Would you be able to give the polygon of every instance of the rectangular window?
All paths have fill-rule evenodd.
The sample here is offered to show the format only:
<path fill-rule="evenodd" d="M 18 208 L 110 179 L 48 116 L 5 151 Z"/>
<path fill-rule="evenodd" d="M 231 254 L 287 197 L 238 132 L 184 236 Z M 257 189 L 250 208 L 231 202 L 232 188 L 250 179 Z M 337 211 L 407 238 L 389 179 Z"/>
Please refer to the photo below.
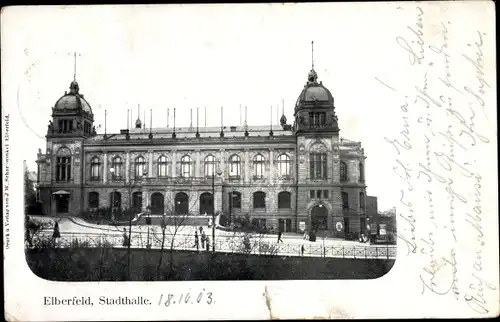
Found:
<path fill-rule="evenodd" d="M 323 197 L 324 199 L 328 199 L 329 197 L 329 191 L 327 190 L 323 190 Z"/>
<path fill-rule="evenodd" d="M 310 199 L 314 199 L 315 197 L 315 191 L 314 190 L 310 190 Z"/>
<path fill-rule="evenodd" d="M 324 126 L 326 123 L 326 116 L 325 112 L 310 112 L 309 115 L 309 126 L 313 128 L 316 128 Z"/>
<path fill-rule="evenodd" d="M 322 191 L 321 190 L 317 190 L 316 193 L 316 197 L 317 199 L 321 199 Z"/>

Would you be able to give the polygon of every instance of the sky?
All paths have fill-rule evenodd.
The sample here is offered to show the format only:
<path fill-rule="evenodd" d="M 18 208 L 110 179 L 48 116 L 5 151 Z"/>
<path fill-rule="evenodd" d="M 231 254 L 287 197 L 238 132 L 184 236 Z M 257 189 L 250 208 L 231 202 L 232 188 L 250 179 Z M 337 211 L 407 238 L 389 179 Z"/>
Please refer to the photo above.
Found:
<path fill-rule="evenodd" d="M 104 132 L 104 114 L 107 110 L 107 133 L 117 132 L 127 126 L 127 109 L 133 110 L 133 120 L 137 119 L 137 105 L 141 105 L 141 117 L 147 111 L 146 121 L 149 127 L 149 110 L 153 110 L 153 127 L 165 127 L 167 122 L 167 108 L 177 110 L 177 127 L 188 126 L 190 110 L 200 108 L 200 124 L 207 108 L 207 126 L 220 126 L 220 107 L 224 107 L 224 125 L 240 125 L 240 105 L 248 110 L 248 125 L 265 125 L 270 123 L 270 107 L 283 109 L 289 123 L 293 122 L 294 104 L 306 81 L 313 59 L 318 78 L 333 94 L 342 137 L 361 142 L 367 157 L 366 166 L 367 194 L 379 197 L 379 211 L 393 207 L 399 199 L 396 177 L 392 175 L 392 164 L 387 159 L 394 149 L 383 138 L 401 130 L 387 125 L 401 123 L 399 114 L 388 111 L 388 103 L 397 108 L 398 101 L 387 99 L 387 89 L 377 79 L 396 80 L 402 73 L 397 64 L 407 63 L 408 58 L 396 41 L 397 30 L 404 30 L 407 18 L 404 14 L 384 19 L 397 10 L 396 4 L 345 4 L 289 5 L 233 5 L 144 7 L 140 9 L 126 6 L 50 7 L 30 7 L 18 12 L 15 20 L 8 21 L 17 32 L 9 35 L 11 65 L 2 68 L 12 76 L 8 88 L 16 93 L 16 112 L 26 127 L 23 135 L 29 144 L 22 150 L 30 169 L 36 169 L 35 161 L 38 148 L 44 149 L 47 126 L 51 116 L 51 108 L 69 87 L 74 75 L 76 51 L 76 78 L 85 97 L 92 107 L 96 125 L 100 125 L 99 134 Z M 272 122 L 277 125 L 275 109 Z M 408 14 L 414 15 L 414 9 L 408 8 Z M 314 53 L 310 42 L 314 40 Z"/>

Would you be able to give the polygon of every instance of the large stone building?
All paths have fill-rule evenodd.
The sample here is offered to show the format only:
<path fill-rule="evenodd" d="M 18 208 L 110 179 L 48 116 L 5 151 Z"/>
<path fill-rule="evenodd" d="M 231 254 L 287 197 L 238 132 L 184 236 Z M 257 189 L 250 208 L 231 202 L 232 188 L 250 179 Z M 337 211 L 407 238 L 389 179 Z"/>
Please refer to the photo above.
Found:
<path fill-rule="evenodd" d="M 149 205 L 152 213 L 186 213 L 197 215 L 221 211 L 234 217 L 248 214 L 260 223 L 287 231 L 310 229 L 327 232 L 329 236 L 344 237 L 349 232 L 358 233 L 366 228 L 365 198 L 364 152 L 360 143 L 339 138 L 339 128 L 332 94 L 319 80 L 313 67 L 295 104 L 293 125 L 287 123 L 286 116 L 282 115 L 280 128 L 265 126 L 241 126 L 176 128 L 174 115 L 174 127 L 146 128 L 138 117 L 135 127 L 112 134 L 97 134 L 93 125 L 94 117 L 91 106 L 80 92 L 78 83 L 74 80 L 70 86 L 70 90 L 55 103 L 47 132 L 45 153 L 39 150 L 37 161 L 39 193 L 48 213 L 56 214 L 67 213 L 77 215 L 80 211 L 99 207 L 134 208 L 138 211 L 145 211 Z"/>

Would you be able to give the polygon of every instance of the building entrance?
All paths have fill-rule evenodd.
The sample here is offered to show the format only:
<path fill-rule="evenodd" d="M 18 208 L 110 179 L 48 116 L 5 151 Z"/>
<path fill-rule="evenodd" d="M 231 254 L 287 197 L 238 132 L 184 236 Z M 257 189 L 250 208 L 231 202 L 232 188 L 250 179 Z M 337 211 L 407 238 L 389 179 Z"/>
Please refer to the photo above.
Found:
<path fill-rule="evenodd" d="M 61 194 L 59 195 L 55 195 L 56 207 L 56 213 L 68 213 L 69 211 L 69 194 Z"/>
<path fill-rule="evenodd" d="M 322 230 L 327 230 L 328 228 L 327 224 L 328 212 L 327 208 L 323 205 L 317 205 L 312 208 L 311 213 L 311 227 L 313 231 Z"/>

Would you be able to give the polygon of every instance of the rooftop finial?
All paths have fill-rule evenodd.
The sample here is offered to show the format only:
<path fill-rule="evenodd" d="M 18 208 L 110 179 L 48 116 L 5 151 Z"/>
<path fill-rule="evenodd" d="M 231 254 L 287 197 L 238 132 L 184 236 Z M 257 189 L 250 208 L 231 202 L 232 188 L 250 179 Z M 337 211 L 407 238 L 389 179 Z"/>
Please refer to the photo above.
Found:
<path fill-rule="evenodd" d="M 137 119 L 135 123 L 135 127 L 137 128 L 141 128 L 142 126 L 142 122 L 140 118 L 140 104 L 138 104 L 138 115 Z"/>
<path fill-rule="evenodd" d="M 312 70 L 314 70 L 314 41 L 311 42 L 312 58 Z"/>
<path fill-rule="evenodd" d="M 76 81 L 76 61 L 77 63 L 76 55 L 76 51 L 74 54 L 74 81 Z"/>

